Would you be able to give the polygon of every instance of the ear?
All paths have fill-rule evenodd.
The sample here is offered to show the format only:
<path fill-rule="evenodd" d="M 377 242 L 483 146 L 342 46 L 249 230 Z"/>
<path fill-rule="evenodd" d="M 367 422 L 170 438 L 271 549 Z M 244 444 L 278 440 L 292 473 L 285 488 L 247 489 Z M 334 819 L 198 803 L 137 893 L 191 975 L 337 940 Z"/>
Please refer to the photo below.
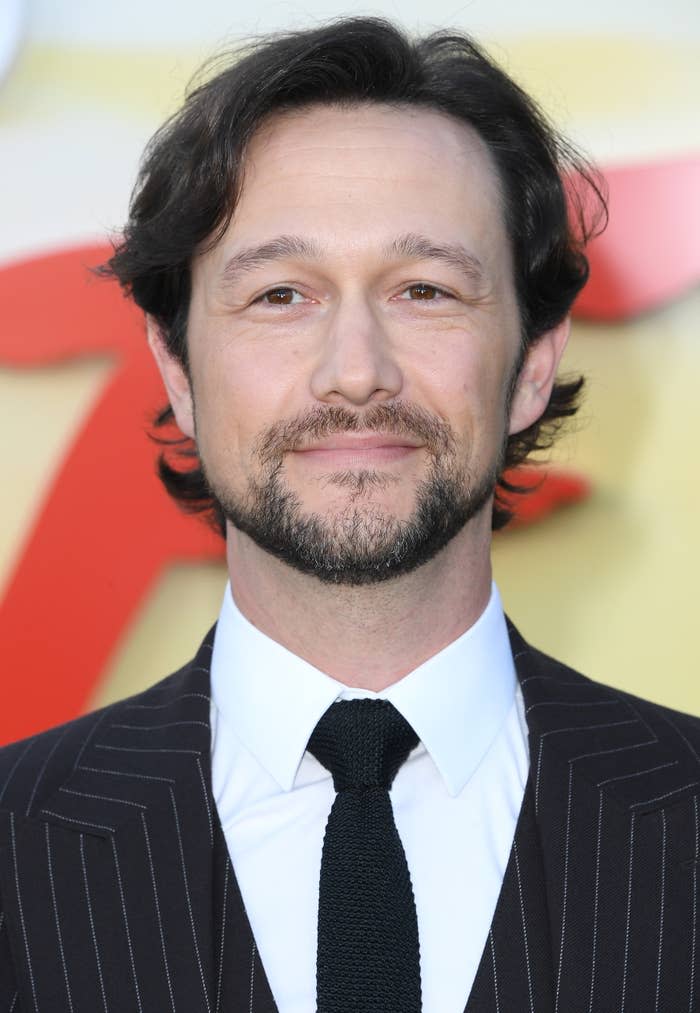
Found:
<path fill-rule="evenodd" d="M 521 432 L 534 423 L 543 413 L 548 403 L 556 377 L 559 364 L 568 340 L 570 329 L 570 317 L 566 318 L 531 344 L 527 350 L 518 378 L 511 406 L 509 425 L 509 434 Z"/>
<path fill-rule="evenodd" d="M 154 319 L 147 315 L 146 319 L 148 342 L 157 364 L 173 411 L 178 425 L 184 435 L 194 439 L 195 433 L 193 401 L 189 378 L 181 362 L 168 350 L 160 328 Z"/>

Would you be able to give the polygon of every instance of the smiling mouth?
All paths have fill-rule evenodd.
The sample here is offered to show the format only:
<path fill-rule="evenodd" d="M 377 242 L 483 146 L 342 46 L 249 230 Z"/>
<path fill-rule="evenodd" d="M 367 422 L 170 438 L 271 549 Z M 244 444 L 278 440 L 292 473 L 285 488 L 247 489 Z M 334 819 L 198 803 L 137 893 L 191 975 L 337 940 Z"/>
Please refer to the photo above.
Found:
<path fill-rule="evenodd" d="M 338 469 L 367 469 L 404 460 L 422 448 L 424 444 L 391 434 L 369 434 L 364 436 L 353 434 L 343 434 L 329 437 L 294 451 L 295 455 L 305 463 Z"/>

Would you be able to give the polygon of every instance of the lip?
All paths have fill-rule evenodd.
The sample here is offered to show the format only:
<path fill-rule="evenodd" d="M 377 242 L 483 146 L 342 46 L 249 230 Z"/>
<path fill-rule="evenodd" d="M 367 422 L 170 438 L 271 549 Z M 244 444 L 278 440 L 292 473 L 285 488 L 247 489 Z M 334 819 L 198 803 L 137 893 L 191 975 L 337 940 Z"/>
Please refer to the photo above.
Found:
<path fill-rule="evenodd" d="M 297 450 L 298 453 L 307 453 L 333 451 L 370 451 L 389 448 L 416 449 L 423 444 L 409 438 L 391 434 L 350 434 L 346 433 L 333 435 L 314 442 Z"/>
<path fill-rule="evenodd" d="M 337 470 L 362 469 L 369 469 L 403 460 L 424 445 L 409 438 L 390 434 L 335 434 L 294 451 L 303 462 Z"/>

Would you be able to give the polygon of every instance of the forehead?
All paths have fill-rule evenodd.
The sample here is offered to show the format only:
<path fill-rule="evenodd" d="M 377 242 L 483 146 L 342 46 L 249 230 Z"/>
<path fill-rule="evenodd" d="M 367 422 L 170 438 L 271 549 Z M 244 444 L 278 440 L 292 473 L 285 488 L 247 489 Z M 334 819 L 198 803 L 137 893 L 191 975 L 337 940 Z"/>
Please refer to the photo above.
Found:
<path fill-rule="evenodd" d="M 510 252 L 503 219 L 499 177 L 490 153 L 475 129 L 443 113 L 427 108 L 369 104 L 345 106 L 313 106 L 272 116 L 258 130 L 247 148 L 236 206 L 231 222 L 220 241 L 193 262 L 195 284 L 203 267 L 219 271 L 228 256 L 252 245 L 268 242 L 281 235 L 298 236 L 323 251 L 324 262 L 347 270 L 360 261 L 367 267 L 379 249 L 384 250 L 400 236 L 411 233 L 428 236 L 433 242 L 466 246 L 488 272 L 510 274 Z"/>
<path fill-rule="evenodd" d="M 291 157 L 313 151 L 323 165 L 329 165 L 339 145 L 351 164 L 357 159 L 370 157 L 376 152 L 390 156 L 407 142 L 412 145 L 414 162 L 446 167 L 439 160 L 445 156 L 464 167 L 468 163 L 478 162 L 487 173 L 496 175 L 488 149 L 476 130 L 467 123 L 433 108 L 398 104 L 368 102 L 360 104 L 311 105 L 270 116 L 256 131 L 246 153 L 247 168 L 259 171 L 262 165 L 272 162 L 276 156 Z"/>
<path fill-rule="evenodd" d="M 501 208 L 499 178 L 494 162 L 483 140 L 471 126 L 430 108 L 369 104 L 345 106 L 313 106 L 271 117 L 255 134 L 246 153 L 237 217 L 245 210 L 244 205 L 258 199 L 270 200 L 310 196 L 337 206 L 359 200 L 385 199 L 387 185 L 422 190 L 427 197 L 442 194 L 440 205 L 463 197 L 467 191 L 494 208 Z"/>

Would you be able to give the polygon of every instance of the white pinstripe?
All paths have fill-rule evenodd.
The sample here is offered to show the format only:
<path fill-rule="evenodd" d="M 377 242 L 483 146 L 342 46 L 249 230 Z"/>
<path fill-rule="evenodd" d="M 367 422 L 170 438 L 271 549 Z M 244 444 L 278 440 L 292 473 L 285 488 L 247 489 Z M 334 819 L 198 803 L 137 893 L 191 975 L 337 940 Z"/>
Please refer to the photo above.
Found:
<path fill-rule="evenodd" d="M 89 771 L 94 773 L 112 775 L 122 777 L 129 777 L 144 780 L 160 782 L 172 784 L 176 783 L 175 779 L 161 776 L 152 775 L 102 768 L 97 768 L 86 766 L 82 766 L 77 768 L 79 770 Z"/>
<path fill-rule="evenodd" d="M 700 826 L 698 808 L 698 799 L 695 795 L 694 802 L 695 840 L 695 846 L 693 872 L 692 936 L 691 943 L 691 961 L 690 984 L 689 1013 L 693 1013 L 694 1005 L 696 962 L 697 922 L 697 906 L 698 902 L 697 883 L 698 862 L 700 858 Z"/>
<path fill-rule="evenodd" d="M 583 759 L 594 758 L 600 756 L 616 754 L 648 746 L 652 746 L 658 743 L 658 738 L 654 738 L 637 743 L 603 750 L 599 750 L 592 752 L 580 754 L 572 758 L 571 762 L 576 762 Z"/>
<path fill-rule="evenodd" d="M 29 816 L 34 799 L 39 785 L 47 768 L 49 762 L 59 744 L 62 742 L 68 729 L 65 727 L 61 735 L 57 737 L 51 749 L 46 756 L 35 781 L 26 809 L 25 815 Z"/>
<path fill-rule="evenodd" d="M 535 1013 L 534 1006 L 532 981 L 526 923 L 520 868 L 517 845 L 515 841 L 513 843 L 513 850 L 515 861 L 518 887 L 522 926 L 528 986 L 530 1013 Z"/>
<path fill-rule="evenodd" d="M 634 705 L 633 701 L 626 697 L 623 701 L 631 712 L 635 714 L 640 723 L 644 726 L 651 736 L 656 736 L 648 721 L 642 715 L 638 707 Z"/>
<path fill-rule="evenodd" d="M 200 698 L 210 703 L 211 697 L 203 693 L 193 692 L 189 692 L 172 699 L 166 703 L 158 704 L 135 704 L 133 703 L 124 705 L 125 709 L 131 709 L 154 710 L 167 708 L 171 708 L 180 701 L 187 698 Z M 197 669 L 200 671 L 206 671 L 203 669 Z"/>
<path fill-rule="evenodd" d="M 197 672 L 207 675 L 205 676 L 210 676 L 210 669 L 205 667 L 199 666 L 195 666 L 188 670 L 191 672 Z"/>
<path fill-rule="evenodd" d="M 602 834 L 603 794 L 601 789 L 599 796 L 599 805 L 597 835 L 596 856 L 595 888 L 594 893 L 593 936 L 592 951 L 591 980 L 589 1006 L 589 1013 L 592 1013 L 593 1009 L 597 948 L 598 918 L 600 873 L 601 838 Z"/>
<path fill-rule="evenodd" d="M 4 925 L 5 915 L 4 911 L 0 911 L 0 934 L 2 931 L 2 929 Z"/>
<path fill-rule="evenodd" d="M 223 913 L 221 927 L 221 933 L 220 956 L 217 984 L 216 1013 L 220 1013 L 221 1005 L 221 996 L 223 972 L 225 947 L 225 930 L 227 915 L 228 891 L 229 877 L 231 865 L 230 858 L 227 857 L 224 882 L 223 905 Z"/>
<path fill-rule="evenodd" d="M 685 735 L 678 726 L 671 718 L 668 714 L 662 713 L 661 715 L 664 719 L 673 729 L 682 740 L 697 762 L 700 763 L 700 756 Z"/>
<path fill-rule="evenodd" d="M 130 800 L 90 793 L 81 792 L 76 790 L 67 788 L 62 786 L 58 791 L 68 794 L 80 797 L 103 801 L 112 802 L 132 806 L 143 810 L 147 808 L 145 805 Z"/>
<path fill-rule="evenodd" d="M 635 803 L 630 808 L 634 809 L 655 803 L 663 800 L 688 789 L 692 787 L 696 787 L 700 782 L 695 781 L 672 790 L 654 798 Z"/>
<path fill-rule="evenodd" d="M 96 829 L 105 830 L 111 833 L 115 833 L 115 828 L 107 825 L 99 824 L 82 820 L 78 820 L 63 815 L 50 810 L 43 809 L 40 811 L 42 815 L 48 815 L 80 826 L 89 827 Z"/>
<path fill-rule="evenodd" d="M 78 767 L 87 748 L 97 730 L 112 711 L 114 705 L 111 705 L 103 710 L 98 719 L 93 724 L 88 734 L 83 741 L 75 761 L 74 770 Z"/>
<path fill-rule="evenodd" d="M 197 757 L 196 762 L 199 774 L 208 819 L 210 842 L 213 846 L 213 841 L 214 837 L 212 813 L 210 805 L 201 761 L 201 757 Z"/>
<path fill-rule="evenodd" d="M 14 1010 L 19 996 L 18 990 L 17 992 L 16 990 L 11 1004 L 9 1008 L 9 1013 L 13 1013 Z"/>
<path fill-rule="evenodd" d="M 214 822 L 212 819 L 212 807 L 209 803 L 209 796 L 207 793 L 207 783 L 205 780 L 205 773 L 202 767 L 202 757 L 197 757 L 197 768 L 200 773 L 200 781 L 202 785 L 202 790 L 207 808 L 207 819 L 209 822 L 209 843 L 214 846 Z"/>
<path fill-rule="evenodd" d="M 570 833 L 572 802 L 573 780 L 573 765 L 569 763 L 569 779 L 566 824 L 564 868 L 564 877 L 562 907 L 562 914 L 561 937 L 555 1000 L 555 1013 L 559 1010 L 559 1000 L 563 962 L 567 908 L 569 855 L 570 845 Z"/>
<path fill-rule="evenodd" d="M 557 676 L 553 676 L 544 674 L 535 674 L 520 680 L 520 685 L 522 686 L 532 681 L 555 681 L 558 685 L 565 686 L 572 686 L 581 689 L 585 688 L 589 690 L 595 686 L 596 683 L 576 681 L 564 681 Z M 513 660 L 515 661 L 524 656 L 529 652 L 524 651 L 518 653 L 513 656 Z M 610 700 L 619 699 L 613 695 Z"/>
<path fill-rule="evenodd" d="M 491 952 L 493 973 L 495 1003 L 496 1013 L 500 1013 L 500 1008 L 497 977 L 495 947 L 493 937 L 493 931 L 490 929 L 489 938 Z"/>
<path fill-rule="evenodd" d="M 665 894 L 666 870 L 665 871 L 666 858 L 666 815 L 663 808 L 660 813 L 662 828 L 661 878 L 661 891 L 659 925 L 659 947 L 657 965 L 656 996 L 656 1004 L 655 1008 L 658 1013 L 660 1000 L 661 976 L 663 945 Z"/>
<path fill-rule="evenodd" d="M 0 792 L 0 803 L 2 800 L 13 776 L 20 763 L 24 758 L 35 743 L 36 739 L 29 739 L 21 753 L 16 760 L 11 769 Z"/>
<path fill-rule="evenodd" d="M 164 933 L 159 903 L 157 887 L 150 843 L 145 813 L 141 813 L 141 818 L 144 834 L 152 884 L 156 912 L 160 938 L 165 971 L 171 1006 L 171 1010 L 176 1013 L 176 1008 L 174 1000 L 172 985 L 166 951 Z"/>
<path fill-rule="evenodd" d="M 126 909 L 122 878 L 120 868 L 115 838 L 112 836 L 111 841 L 118 887 L 123 915 L 125 932 L 126 936 L 132 974 L 136 995 L 139 1013 L 143 1013 L 140 990 L 136 970 L 131 937 Z"/>
<path fill-rule="evenodd" d="M 253 1003 L 254 997 L 254 984 L 255 968 L 256 946 L 255 940 L 253 940 L 251 955 L 250 985 L 249 988 L 249 1013 L 253 1013 L 254 1009 Z"/>
<path fill-rule="evenodd" d="M 552 736 L 566 733 L 583 732 L 619 727 L 639 723 L 639 719 L 637 717 L 614 722 L 605 722 L 592 725 L 576 726 L 570 726 L 562 728 L 551 729 L 542 733 L 541 738 L 546 738 Z M 586 754 L 589 755 L 597 755 L 595 754 Z"/>
<path fill-rule="evenodd" d="M 31 959 L 21 896 L 17 857 L 15 822 L 15 813 L 10 811 L 11 842 L 14 870 L 15 885 L 21 926 L 27 961 L 35 1013 L 38 1013 L 39 1008 L 37 999 L 36 986 Z"/>
<path fill-rule="evenodd" d="M 538 815 L 539 797 L 539 793 L 541 770 L 543 754 L 544 738 L 540 738 L 536 775 L 535 794 L 535 811 Z"/>
<path fill-rule="evenodd" d="M 209 723 L 201 720 L 183 720 L 179 721 L 167 722 L 159 724 L 143 726 L 121 723 L 110 724 L 110 728 L 139 731 L 150 731 L 176 727 L 189 726 L 198 726 L 210 728 Z"/>
<path fill-rule="evenodd" d="M 173 812 L 175 818 L 181 867 L 189 916 L 193 937 L 194 948 L 199 971 L 206 1008 L 210 1013 L 211 1009 L 206 984 L 199 948 L 195 923 L 192 908 L 187 873 L 185 863 L 180 823 L 173 788 L 169 788 Z"/>
<path fill-rule="evenodd" d="M 138 753 L 161 753 L 172 754 L 195 755 L 201 755 L 201 750 L 170 748 L 131 747 L 110 745 L 104 744 L 96 744 L 95 748 L 119 752 Z"/>
<path fill-rule="evenodd" d="M 604 705 L 615 706 L 621 705 L 622 701 L 614 699 L 604 698 L 606 699 L 598 699 L 591 701 L 577 701 L 549 700 L 536 702 L 530 705 L 525 711 L 526 715 L 536 708 L 542 707 L 553 706 L 566 707 L 567 709 L 576 708 L 598 706 Z"/>
<path fill-rule="evenodd" d="M 678 765 L 679 761 L 675 760 L 647 769 L 613 777 L 597 782 L 596 787 L 601 787 L 611 783 L 631 779 L 658 771 L 670 767 Z"/>
<path fill-rule="evenodd" d="M 84 835 L 80 833 L 80 853 L 85 893 L 91 931 L 98 973 L 98 976 L 105 1013 L 108 1013 L 108 1006 L 106 996 L 101 963 L 92 910 L 88 881 L 84 847 L 85 841 Z"/>
<path fill-rule="evenodd" d="M 621 999 L 621 1013 L 624 1013 L 626 997 L 626 991 L 628 964 L 631 915 L 632 889 L 633 869 L 633 854 L 635 823 L 636 814 L 632 812 L 630 830 L 629 861 L 628 894 L 627 901 L 626 923 L 623 968 L 622 992 Z"/>
<path fill-rule="evenodd" d="M 544 744 L 544 739 L 550 736 L 567 733 L 580 732 L 625 726 L 639 723 L 638 717 L 616 722 L 608 722 L 594 725 L 582 726 L 575 726 L 550 730 L 543 733 L 540 737 L 540 745 L 538 759 L 535 790 L 535 810 L 538 811 L 539 791 L 542 757 L 542 752 Z"/>
<path fill-rule="evenodd" d="M 65 957 L 62 935 L 60 925 L 60 921 L 58 913 L 51 854 L 49 825 L 45 824 L 45 832 L 47 856 L 47 860 L 53 911 L 60 955 L 66 990 L 69 1008 L 72 1013 L 73 1013 L 73 1005 L 69 979 Z"/>

